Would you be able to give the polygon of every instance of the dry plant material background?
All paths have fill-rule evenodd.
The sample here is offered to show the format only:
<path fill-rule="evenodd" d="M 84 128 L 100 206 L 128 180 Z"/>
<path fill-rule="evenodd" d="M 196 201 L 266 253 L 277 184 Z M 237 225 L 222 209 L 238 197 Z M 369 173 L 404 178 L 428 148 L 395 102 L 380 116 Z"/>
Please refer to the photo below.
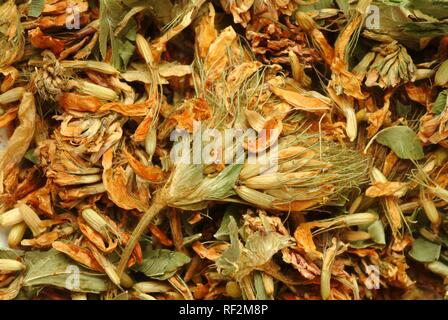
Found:
<path fill-rule="evenodd" d="M 9 137 L 0 153 L 0 228 L 7 228 L 9 249 L 0 249 L 0 299 L 200 299 L 440 299 L 448 297 L 448 167 L 448 2 L 425 0 L 363 0 L 359 1 L 303 0 L 162 0 L 5 0 L 0 4 L 0 127 Z M 170 140 L 171 133 L 179 128 L 193 134 L 197 120 L 206 128 L 219 130 L 236 129 L 270 130 L 270 135 L 251 143 L 245 140 L 240 163 L 176 164 L 170 155 L 179 145 Z M 263 161 L 249 163 L 248 154 L 273 154 L 278 141 L 278 170 L 271 172 Z M 378 24 L 370 28 L 370 8 L 378 8 Z M 238 155 L 234 148 L 223 148 L 222 154 Z"/>

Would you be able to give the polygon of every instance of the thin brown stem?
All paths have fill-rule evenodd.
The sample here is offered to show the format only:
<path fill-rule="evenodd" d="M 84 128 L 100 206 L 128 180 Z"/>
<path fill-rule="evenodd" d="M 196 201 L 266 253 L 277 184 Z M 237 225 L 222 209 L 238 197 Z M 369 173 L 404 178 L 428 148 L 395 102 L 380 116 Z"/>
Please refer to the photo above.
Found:
<path fill-rule="evenodd" d="M 117 270 L 118 275 L 121 276 L 127 266 L 128 261 L 135 247 L 141 236 L 153 219 L 166 207 L 166 203 L 163 198 L 162 193 L 158 193 L 155 198 L 150 208 L 146 211 L 131 235 L 130 239 L 125 248 L 122 254 Z"/>
<path fill-rule="evenodd" d="M 179 215 L 174 207 L 172 209 L 169 215 L 169 220 L 174 244 L 177 251 L 182 251 L 183 238 L 182 231 L 182 227 Z"/>

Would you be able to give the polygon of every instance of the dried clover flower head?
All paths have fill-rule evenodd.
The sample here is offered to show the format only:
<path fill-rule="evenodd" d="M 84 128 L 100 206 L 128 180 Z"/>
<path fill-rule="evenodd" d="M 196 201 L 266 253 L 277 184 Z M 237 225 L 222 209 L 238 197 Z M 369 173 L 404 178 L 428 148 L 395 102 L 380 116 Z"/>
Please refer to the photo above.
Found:
<path fill-rule="evenodd" d="M 378 86 L 382 88 L 387 88 L 396 87 L 401 84 L 405 84 L 409 82 L 414 82 L 416 79 L 417 68 L 404 46 L 395 41 L 389 43 L 385 43 L 375 47 L 368 53 L 365 56 L 353 70 L 354 74 L 361 80 L 364 80 L 365 85 L 368 87 Z"/>
<path fill-rule="evenodd" d="M 0 47 L 2 53 L 0 57 L 0 69 L 9 66 L 22 57 L 24 50 L 25 40 L 22 27 L 20 21 L 20 15 L 14 2 L 15 1 L 8 1 L 0 6 Z"/>
<path fill-rule="evenodd" d="M 55 100 L 56 96 L 69 89 L 68 81 L 70 78 L 70 74 L 68 74 L 68 70 L 62 67 L 59 62 L 51 51 L 46 50 L 42 54 L 43 57 L 42 66 L 36 69 L 34 83 L 39 94 L 44 100 Z"/>

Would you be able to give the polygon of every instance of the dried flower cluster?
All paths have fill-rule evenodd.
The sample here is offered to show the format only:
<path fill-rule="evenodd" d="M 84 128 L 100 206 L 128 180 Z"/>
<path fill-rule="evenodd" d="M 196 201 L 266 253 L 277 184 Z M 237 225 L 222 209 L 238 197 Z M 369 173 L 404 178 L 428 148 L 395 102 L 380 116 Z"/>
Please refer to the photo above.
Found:
<path fill-rule="evenodd" d="M 8 247 L 0 248 L 0 299 L 130 299 L 134 300 L 175 299 L 279 299 L 286 300 L 331 299 L 440 299 L 448 296 L 448 11 L 436 1 L 402 0 L 317 1 L 299 0 L 93 0 L 5 0 L 0 3 L 0 232 L 6 234 Z M 373 26 L 372 18 L 381 22 Z"/>

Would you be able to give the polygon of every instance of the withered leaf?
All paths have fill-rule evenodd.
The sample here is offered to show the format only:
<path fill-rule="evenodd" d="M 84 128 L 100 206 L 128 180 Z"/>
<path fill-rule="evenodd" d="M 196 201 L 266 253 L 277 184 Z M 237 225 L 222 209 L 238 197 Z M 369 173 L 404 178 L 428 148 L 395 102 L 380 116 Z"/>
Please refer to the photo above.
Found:
<path fill-rule="evenodd" d="M 447 100 L 448 91 L 446 90 L 444 90 L 439 93 L 435 101 L 433 102 L 431 111 L 435 114 L 439 115 L 447 108 L 448 104 L 448 98 Z"/>
<path fill-rule="evenodd" d="M 411 251 L 408 253 L 411 257 L 420 262 L 431 262 L 435 261 L 439 259 L 441 249 L 441 245 L 430 241 L 423 238 L 418 238 L 414 240 Z"/>
<path fill-rule="evenodd" d="M 100 293 L 109 289 L 110 283 L 106 276 L 86 270 L 82 267 L 75 264 L 61 253 L 54 249 L 47 251 L 31 251 L 26 253 L 24 259 L 27 269 L 23 282 L 23 285 L 27 287 L 44 286 L 54 286 L 62 288 L 68 288 L 76 292 L 81 292 Z"/>
<path fill-rule="evenodd" d="M 45 4 L 45 0 L 32 0 L 29 5 L 28 10 L 28 16 L 32 17 L 36 17 L 40 16 Z"/>
<path fill-rule="evenodd" d="M 135 267 L 136 270 L 142 272 L 147 276 L 154 279 L 161 280 L 165 280 L 171 277 L 176 273 L 179 268 L 186 264 L 190 262 L 190 258 L 184 254 L 180 252 L 172 251 L 165 249 L 156 249 L 148 252 L 144 257 L 142 264 Z"/>
<path fill-rule="evenodd" d="M 239 207 L 235 205 L 230 204 L 226 209 L 220 226 L 216 233 L 214 235 L 215 238 L 219 240 L 228 240 L 229 238 L 229 227 L 230 219 L 232 216 L 235 220 L 237 219 L 238 211 Z"/>
<path fill-rule="evenodd" d="M 421 160 L 424 156 L 423 148 L 418 138 L 416 133 L 410 128 L 406 126 L 394 126 L 381 130 L 374 138 L 377 142 L 386 146 L 390 148 L 395 152 L 398 157 L 402 159 Z"/>

